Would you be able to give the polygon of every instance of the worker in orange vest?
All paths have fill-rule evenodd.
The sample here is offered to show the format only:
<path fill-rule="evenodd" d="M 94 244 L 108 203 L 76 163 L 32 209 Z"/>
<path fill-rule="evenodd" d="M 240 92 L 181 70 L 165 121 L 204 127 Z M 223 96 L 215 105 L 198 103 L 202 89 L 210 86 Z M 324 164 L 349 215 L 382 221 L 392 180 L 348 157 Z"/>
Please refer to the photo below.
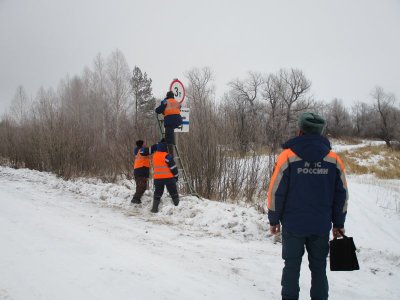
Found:
<path fill-rule="evenodd" d="M 178 170 L 176 165 L 171 155 L 167 151 L 167 145 L 163 140 L 157 144 L 157 151 L 153 155 L 152 161 L 153 163 L 153 175 L 155 190 L 154 195 L 153 206 L 150 212 L 157 213 L 159 204 L 164 191 L 164 187 L 166 187 L 170 195 L 175 206 L 179 205 L 179 197 L 177 189 L 178 174 Z"/>
<path fill-rule="evenodd" d="M 182 125 L 182 120 L 179 102 L 175 100 L 173 91 L 168 91 L 165 99 L 161 101 L 161 104 L 154 110 L 158 114 L 164 114 L 165 139 L 168 146 L 168 151 L 173 158 L 173 150 L 175 143 L 175 139 L 174 130 Z"/>
<path fill-rule="evenodd" d="M 136 191 L 130 203 L 137 204 L 141 204 L 141 198 L 147 188 L 147 184 L 149 176 L 150 164 L 150 157 L 148 154 L 144 154 L 140 151 L 144 145 L 144 140 L 136 140 L 136 146 L 134 150 L 134 154 L 135 158 L 133 166 L 134 170 L 134 177 L 136 185 Z"/>

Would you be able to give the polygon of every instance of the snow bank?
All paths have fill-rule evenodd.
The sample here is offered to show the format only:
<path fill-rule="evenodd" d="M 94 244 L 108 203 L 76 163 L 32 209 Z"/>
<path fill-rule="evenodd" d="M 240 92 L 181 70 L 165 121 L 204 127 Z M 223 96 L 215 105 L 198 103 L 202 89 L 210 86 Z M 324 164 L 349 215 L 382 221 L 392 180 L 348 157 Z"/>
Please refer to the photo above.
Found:
<path fill-rule="evenodd" d="M 133 206 L 130 202 L 134 192 L 135 184 L 127 180 L 123 180 L 117 184 L 105 183 L 97 179 L 78 178 L 66 181 L 50 173 L 24 169 L 19 170 L 8 168 L 0 167 L 0 176 L 6 176 L 13 180 L 24 181 L 44 185 L 51 189 L 71 192 L 85 201 L 91 202 L 103 207 L 108 207 L 120 210 L 127 215 L 136 217 L 151 222 L 176 226 L 180 229 L 212 236 L 227 236 L 242 240 L 264 239 L 268 233 L 268 222 L 266 216 L 257 212 L 254 208 L 232 204 L 218 202 L 205 199 L 199 199 L 194 196 L 182 196 L 178 207 L 174 206 L 170 197 L 164 192 L 158 214 L 150 213 L 154 193 L 148 190 L 142 198 L 142 204 Z"/>

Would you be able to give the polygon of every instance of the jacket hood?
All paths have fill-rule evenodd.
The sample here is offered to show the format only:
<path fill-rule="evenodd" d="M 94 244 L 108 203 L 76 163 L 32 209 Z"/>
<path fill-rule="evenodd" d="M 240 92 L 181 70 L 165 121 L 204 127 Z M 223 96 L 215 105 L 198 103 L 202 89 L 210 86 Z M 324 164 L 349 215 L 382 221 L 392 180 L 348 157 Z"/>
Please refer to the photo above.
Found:
<path fill-rule="evenodd" d="M 157 151 L 162 152 L 168 152 L 168 150 L 167 143 L 166 143 L 161 142 L 157 144 Z"/>
<path fill-rule="evenodd" d="M 330 143 L 328 139 L 318 134 L 307 134 L 300 136 L 298 136 L 289 140 L 281 146 L 285 149 L 290 149 L 298 156 L 304 160 L 312 162 L 316 161 L 320 161 L 330 152 L 331 148 Z"/>

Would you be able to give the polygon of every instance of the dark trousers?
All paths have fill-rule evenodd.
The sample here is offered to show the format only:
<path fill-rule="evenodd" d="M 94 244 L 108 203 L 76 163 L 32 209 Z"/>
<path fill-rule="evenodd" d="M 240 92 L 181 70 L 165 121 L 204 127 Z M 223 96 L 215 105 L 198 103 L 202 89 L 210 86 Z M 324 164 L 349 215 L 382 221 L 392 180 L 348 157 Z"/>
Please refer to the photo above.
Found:
<path fill-rule="evenodd" d="M 164 187 L 166 187 L 168 192 L 170 195 L 172 199 L 178 199 L 179 197 L 177 189 L 176 180 L 175 178 L 169 178 L 167 179 L 154 179 L 155 190 L 154 195 L 154 199 L 156 200 L 160 200 L 162 196 L 164 191 Z"/>
<path fill-rule="evenodd" d="M 166 128 L 165 126 L 165 139 L 167 144 L 171 144 L 175 145 L 175 137 L 174 130 L 175 128 L 171 126 L 167 126 Z"/>
<path fill-rule="evenodd" d="M 148 178 L 145 177 L 135 176 L 136 189 L 135 193 L 133 197 L 135 199 L 140 200 L 142 196 L 146 190 L 147 186 Z"/>
<path fill-rule="evenodd" d="M 312 276 L 310 295 L 311 299 L 320 300 L 328 299 L 328 292 L 329 288 L 326 273 L 327 257 L 329 250 L 329 233 L 322 235 L 302 235 L 290 233 L 284 230 L 284 227 L 282 233 L 282 258 L 286 261 L 283 269 L 281 282 L 282 288 L 282 297 L 285 299 L 298 299 L 300 290 L 299 285 L 300 269 L 305 247 L 308 253 L 309 267 L 311 271 L 311 278 Z"/>

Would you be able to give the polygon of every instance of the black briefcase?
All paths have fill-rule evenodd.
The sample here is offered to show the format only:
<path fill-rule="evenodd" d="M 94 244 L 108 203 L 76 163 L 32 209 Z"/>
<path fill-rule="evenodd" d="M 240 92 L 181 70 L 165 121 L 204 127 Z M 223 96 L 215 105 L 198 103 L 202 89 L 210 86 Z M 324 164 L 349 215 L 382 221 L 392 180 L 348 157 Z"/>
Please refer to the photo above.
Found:
<path fill-rule="evenodd" d="M 352 237 L 348 237 L 345 235 L 343 235 L 342 238 L 335 238 L 329 242 L 330 252 L 330 271 L 348 271 L 359 270 L 359 265 L 356 254 L 356 248 Z"/>

